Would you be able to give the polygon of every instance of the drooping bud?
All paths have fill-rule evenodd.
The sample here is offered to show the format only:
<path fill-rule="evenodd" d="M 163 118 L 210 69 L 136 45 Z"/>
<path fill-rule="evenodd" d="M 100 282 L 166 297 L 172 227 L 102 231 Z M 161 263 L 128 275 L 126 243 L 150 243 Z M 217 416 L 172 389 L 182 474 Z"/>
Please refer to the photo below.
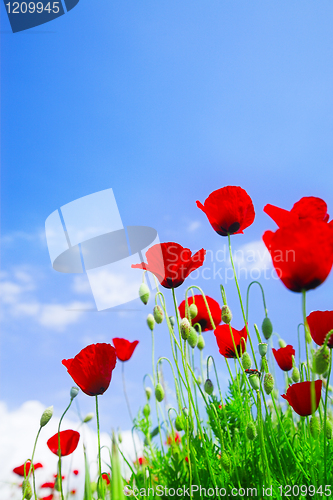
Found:
<path fill-rule="evenodd" d="M 327 419 L 326 422 L 326 437 L 327 439 L 331 439 L 332 437 L 332 425 L 331 421 Z"/>
<path fill-rule="evenodd" d="M 244 369 L 245 370 L 250 369 L 252 365 L 252 361 L 250 355 L 249 356 L 248 352 L 244 352 L 242 356 L 242 365 Z"/>
<path fill-rule="evenodd" d="M 175 325 L 175 317 L 173 316 L 169 316 L 169 320 L 172 327 Z"/>
<path fill-rule="evenodd" d="M 224 450 L 221 455 L 221 464 L 224 470 L 229 473 L 231 469 L 231 462 L 230 458 L 226 453 Z"/>
<path fill-rule="evenodd" d="M 143 413 L 146 418 L 148 418 L 150 414 L 150 407 L 148 403 L 146 403 L 143 408 Z"/>
<path fill-rule="evenodd" d="M 147 304 L 149 300 L 150 292 L 148 287 L 146 283 L 142 282 L 139 289 L 139 296 L 141 300 L 145 305 Z"/>
<path fill-rule="evenodd" d="M 40 427 L 44 427 L 49 421 L 52 418 L 53 414 L 53 406 L 49 406 L 51 407 L 46 408 L 43 413 L 40 420 Z"/>
<path fill-rule="evenodd" d="M 198 339 L 197 346 L 199 350 L 203 350 L 205 346 L 205 342 L 204 337 L 200 334 L 199 336 L 198 334 Z"/>
<path fill-rule="evenodd" d="M 223 305 L 221 309 L 221 318 L 224 323 L 228 324 L 231 322 L 232 318 L 232 314 L 230 309 L 227 305 Z"/>
<path fill-rule="evenodd" d="M 145 390 L 146 396 L 148 401 L 150 400 L 152 392 L 152 389 L 150 387 L 146 387 Z"/>
<path fill-rule="evenodd" d="M 198 308 L 197 308 L 196 304 L 192 303 L 189 307 L 189 315 L 191 319 L 193 319 L 197 316 L 198 312 Z"/>
<path fill-rule="evenodd" d="M 181 416 L 177 415 L 176 419 L 175 420 L 175 426 L 176 430 L 180 432 L 180 431 L 184 430 L 183 420 L 182 420 Z"/>
<path fill-rule="evenodd" d="M 151 331 L 153 331 L 155 326 L 155 320 L 153 315 L 152 314 L 148 314 L 147 318 L 147 322 L 148 326 L 149 327 Z"/>
<path fill-rule="evenodd" d="M 180 323 L 180 325 L 181 337 L 184 339 L 182 340 L 186 340 L 189 338 L 191 326 L 190 323 L 187 318 L 183 318 Z"/>
<path fill-rule="evenodd" d="M 262 332 L 266 340 L 268 340 L 271 336 L 273 332 L 273 328 L 271 320 L 267 317 L 265 317 L 262 323 Z"/>
<path fill-rule="evenodd" d="M 320 432 L 320 423 L 319 418 L 315 415 L 314 414 L 311 418 L 310 423 L 310 430 L 312 437 L 316 439 L 319 436 Z"/>
<path fill-rule="evenodd" d="M 190 329 L 190 333 L 188 338 L 188 342 L 191 347 L 194 348 L 195 348 L 198 342 L 198 335 L 195 329 L 196 328 L 191 327 Z"/>
<path fill-rule="evenodd" d="M 94 418 L 94 413 L 88 413 L 85 418 L 84 417 L 83 423 L 86 423 L 90 421 Z"/>
<path fill-rule="evenodd" d="M 261 357 L 265 356 L 267 352 L 268 344 L 266 343 L 260 343 L 258 344 L 259 352 Z"/>
<path fill-rule="evenodd" d="M 207 394 L 210 395 L 213 393 L 214 387 L 213 383 L 212 383 L 211 379 L 206 379 L 204 386 L 204 389 Z"/>
<path fill-rule="evenodd" d="M 274 387 L 274 379 L 271 373 L 266 373 L 264 379 L 264 389 L 267 395 L 269 395 L 272 391 Z"/>
<path fill-rule="evenodd" d="M 153 310 L 153 315 L 156 322 L 158 324 L 162 323 L 164 316 L 164 314 L 162 308 L 158 305 L 156 305 Z"/>
<path fill-rule="evenodd" d="M 70 397 L 72 401 L 76 396 L 77 396 L 79 392 L 79 388 L 74 386 L 73 386 L 70 391 Z"/>
<path fill-rule="evenodd" d="M 187 406 L 186 408 L 185 406 L 182 410 L 183 413 L 186 418 L 187 418 L 189 414 Z"/>
<path fill-rule="evenodd" d="M 260 380 L 258 375 L 257 374 L 253 374 L 249 376 L 249 381 L 251 385 L 254 390 L 259 390 L 260 386 Z"/>
<path fill-rule="evenodd" d="M 22 484 L 22 488 L 23 500 L 25 499 L 30 500 L 32 497 L 32 490 L 30 482 L 26 479 L 24 479 Z M 25 495 L 24 493 L 25 491 Z"/>
<path fill-rule="evenodd" d="M 250 421 L 247 425 L 246 430 L 246 434 L 248 439 L 250 440 L 254 440 L 257 434 L 257 430 L 255 425 L 253 421 Z"/>
<path fill-rule="evenodd" d="M 322 346 L 322 347 L 318 349 L 315 353 L 313 357 L 313 371 L 318 374 L 322 374 L 326 372 L 329 366 L 330 355 L 330 351 L 328 347 L 326 346 Z"/>
<path fill-rule="evenodd" d="M 297 367 L 295 366 L 292 371 L 292 373 L 291 377 L 293 381 L 293 382 L 298 383 L 300 379 L 300 373 Z"/>
<path fill-rule="evenodd" d="M 278 343 L 279 343 L 279 347 L 282 348 L 286 347 L 287 345 L 285 341 L 281 338 L 279 338 Z"/>
<path fill-rule="evenodd" d="M 157 383 L 156 387 L 155 388 L 155 396 L 158 402 L 161 402 L 164 398 L 165 393 L 163 387 L 160 383 Z"/>

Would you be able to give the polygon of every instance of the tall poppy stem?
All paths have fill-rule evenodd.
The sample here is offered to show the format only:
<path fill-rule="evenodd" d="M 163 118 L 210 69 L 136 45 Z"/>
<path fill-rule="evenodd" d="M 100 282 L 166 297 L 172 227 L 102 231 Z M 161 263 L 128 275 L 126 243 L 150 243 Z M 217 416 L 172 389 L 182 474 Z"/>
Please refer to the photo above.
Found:
<path fill-rule="evenodd" d="M 61 499 L 64 500 L 63 488 L 62 481 L 61 462 L 61 450 L 60 433 L 60 429 L 62 421 L 65 415 L 69 409 L 72 403 L 73 399 L 72 397 L 69 404 L 67 407 L 61 417 L 58 426 L 58 465 L 59 479 L 60 487 Z"/>
<path fill-rule="evenodd" d="M 27 481 L 26 484 L 28 483 L 31 472 L 31 471 L 33 468 L 33 464 L 34 456 L 36 448 L 38 438 L 41 431 L 42 427 L 40 427 L 37 434 L 34 445 L 31 461 L 31 463 L 28 474 L 27 479 L 26 477 Z M 26 488 L 26 486 L 25 487 L 23 494 L 23 499 L 25 498 Z M 26 468 L 24 465 L 24 477 L 25 475 Z M 35 495 L 36 497 L 36 494 L 34 490 Z"/>
<path fill-rule="evenodd" d="M 306 290 L 302 289 L 302 309 L 304 326 L 305 340 L 306 353 L 307 363 L 307 368 L 309 380 L 310 382 L 310 368 L 308 351 L 307 338 L 307 332 L 309 332 L 309 329 L 307 324 L 306 315 Z"/>
<path fill-rule="evenodd" d="M 326 435 L 327 413 L 327 405 L 328 401 L 329 385 L 330 378 L 332 366 L 332 349 L 330 349 L 330 361 L 327 379 L 326 380 L 326 391 L 325 395 L 324 414 L 323 436 L 324 442 L 324 467 L 325 481 L 325 485 L 327 482 L 327 439 Z"/>
<path fill-rule="evenodd" d="M 122 362 L 122 375 L 123 389 L 127 406 L 130 417 L 132 422 L 133 422 L 133 418 L 132 414 L 128 397 L 126 389 L 125 377 L 124 368 L 124 362 Z"/>
<path fill-rule="evenodd" d="M 101 458 L 100 436 L 100 424 L 99 420 L 98 401 L 98 397 L 96 394 L 95 398 L 96 404 L 96 415 L 97 425 L 98 445 L 98 456 L 99 472 L 99 476 L 98 483 L 96 484 L 100 484 L 100 481 L 103 481 L 102 477 Z M 105 489 L 101 488 L 103 492 L 103 498 L 104 496 L 104 490 Z"/>

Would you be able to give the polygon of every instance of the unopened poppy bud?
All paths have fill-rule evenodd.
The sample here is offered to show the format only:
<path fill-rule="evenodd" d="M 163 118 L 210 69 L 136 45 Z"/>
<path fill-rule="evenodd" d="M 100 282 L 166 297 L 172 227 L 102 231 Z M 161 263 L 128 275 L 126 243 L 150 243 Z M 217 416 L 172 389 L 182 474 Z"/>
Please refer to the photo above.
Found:
<path fill-rule="evenodd" d="M 182 340 L 186 340 L 189 338 L 191 326 L 190 323 L 187 318 L 183 318 L 180 323 L 180 325 L 181 337 L 184 339 Z"/>
<path fill-rule="evenodd" d="M 202 383 L 202 379 L 200 375 L 197 377 L 197 382 L 200 386 Z"/>
<path fill-rule="evenodd" d="M 164 390 L 161 384 L 159 383 L 158 383 L 155 388 L 155 396 L 158 402 L 161 402 L 164 398 L 164 394 L 165 396 Z"/>
<path fill-rule="evenodd" d="M 169 320 L 172 327 L 175 325 L 175 317 L 173 316 L 169 316 Z"/>
<path fill-rule="evenodd" d="M 292 373 L 291 377 L 293 381 L 293 382 L 298 383 L 300 379 L 300 373 L 297 367 L 295 366 L 292 371 Z"/>
<path fill-rule="evenodd" d="M 269 395 L 272 391 L 274 387 L 274 379 L 271 373 L 266 373 L 264 379 L 264 389 L 267 395 Z"/>
<path fill-rule="evenodd" d="M 198 339 L 197 346 L 199 350 L 203 350 L 205 346 L 205 342 L 204 337 L 200 334 L 199 336 L 198 334 Z"/>
<path fill-rule="evenodd" d="M 141 300 L 145 305 L 147 304 L 149 300 L 150 292 L 148 287 L 145 282 L 141 283 L 139 290 L 139 296 Z"/>
<path fill-rule="evenodd" d="M 85 418 L 84 417 L 83 423 L 86 423 L 90 421 L 94 418 L 94 413 L 88 413 Z"/>
<path fill-rule="evenodd" d="M 326 372 L 329 366 L 330 352 L 329 348 L 326 346 L 322 346 L 322 347 L 318 349 L 315 353 L 313 357 L 313 371 L 318 374 L 322 374 Z"/>
<path fill-rule="evenodd" d="M 278 343 L 279 343 L 279 347 L 282 348 L 286 347 L 287 345 L 285 341 L 281 338 L 279 338 Z"/>
<path fill-rule="evenodd" d="M 55 480 L 54 487 L 55 490 L 57 491 L 61 491 L 60 480 L 59 475 L 58 475 Z"/>
<path fill-rule="evenodd" d="M 223 305 L 221 309 L 221 318 L 224 323 L 228 324 L 231 322 L 232 318 L 232 314 L 230 309 L 227 305 Z"/>
<path fill-rule="evenodd" d="M 118 432 L 118 441 L 121 445 L 122 441 L 123 441 L 121 432 Z"/>
<path fill-rule="evenodd" d="M 244 369 L 245 370 L 250 369 L 252 365 L 252 361 L 250 355 L 249 356 L 248 352 L 244 352 L 242 356 L 242 365 Z"/>
<path fill-rule="evenodd" d="M 262 323 L 262 332 L 266 340 L 268 340 L 271 336 L 273 332 L 273 328 L 271 320 L 267 317 L 265 317 Z"/>
<path fill-rule="evenodd" d="M 214 387 L 213 383 L 212 383 L 211 379 L 206 379 L 204 386 L 204 389 L 207 394 L 210 395 L 213 393 Z"/>
<path fill-rule="evenodd" d="M 183 413 L 186 418 L 187 418 L 189 414 L 187 406 L 186 408 L 185 406 L 182 410 Z"/>
<path fill-rule="evenodd" d="M 195 329 L 196 328 L 191 327 L 190 330 L 190 332 L 188 340 L 189 345 L 193 348 L 195 348 L 198 342 L 198 335 Z"/>
<path fill-rule="evenodd" d="M 53 406 L 49 406 L 51 407 L 46 408 L 43 413 L 40 420 L 40 427 L 44 427 L 49 421 L 52 418 L 53 414 Z"/>
<path fill-rule="evenodd" d="M 247 425 L 246 430 L 246 434 L 248 439 L 250 440 L 254 440 L 257 434 L 257 432 L 256 427 L 253 421 L 250 421 Z"/>
<path fill-rule="evenodd" d="M 150 330 L 153 331 L 155 326 L 155 320 L 153 315 L 152 314 L 148 314 L 147 319 L 147 323 Z"/>
<path fill-rule="evenodd" d="M 249 376 L 249 381 L 251 385 L 254 390 L 259 390 L 260 386 L 260 382 L 259 377 L 257 374 L 254 374 Z"/>
<path fill-rule="evenodd" d="M 162 323 L 164 316 L 164 314 L 162 308 L 158 305 L 156 305 L 153 310 L 153 315 L 156 322 L 157 323 L 159 324 Z"/>
<path fill-rule="evenodd" d="M 149 417 L 150 413 L 150 407 L 148 403 L 144 405 L 143 409 L 143 413 L 146 418 Z"/>
<path fill-rule="evenodd" d="M 76 396 L 77 396 L 79 392 L 79 388 L 77 387 L 72 387 L 70 391 L 70 397 L 72 401 Z"/>
<path fill-rule="evenodd" d="M 197 306 L 193 303 L 192 303 L 189 308 L 189 315 L 191 319 L 194 319 L 197 315 L 198 314 L 198 310 Z"/>
<path fill-rule="evenodd" d="M 148 401 L 150 400 L 152 392 L 152 389 L 150 387 L 146 387 L 145 390 L 146 396 Z"/>
<path fill-rule="evenodd" d="M 184 431 L 184 427 L 182 418 L 178 415 L 175 420 L 175 427 L 178 432 L 182 431 L 183 429 Z"/>
<path fill-rule="evenodd" d="M 24 479 L 22 485 L 23 500 L 25 499 L 30 500 L 32 497 L 32 490 L 30 482 L 26 479 Z M 25 495 L 24 493 L 25 491 Z"/>
<path fill-rule="evenodd" d="M 259 343 L 258 345 L 260 356 L 262 357 L 266 355 L 267 351 L 268 344 L 266 343 Z"/>
<path fill-rule="evenodd" d="M 331 439 L 332 437 L 332 425 L 331 421 L 327 419 L 326 422 L 326 437 L 327 439 Z"/>
<path fill-rule="evenodd" d="M 230 458 L 226 453 L 224 450 L 221 455 L 221 464 L 223 468 L 226 472 L 230 472 L 231 467 L 231 463 Z"/>
<path fill-rule="evenodd" d="M 312 437 L 316 439 L 319 436 L 320 432 L 320 423 L 319 418 L 315 415 L 314 414 L 311 418 L 310 423 L 310 432 L 312 436 Z"/>

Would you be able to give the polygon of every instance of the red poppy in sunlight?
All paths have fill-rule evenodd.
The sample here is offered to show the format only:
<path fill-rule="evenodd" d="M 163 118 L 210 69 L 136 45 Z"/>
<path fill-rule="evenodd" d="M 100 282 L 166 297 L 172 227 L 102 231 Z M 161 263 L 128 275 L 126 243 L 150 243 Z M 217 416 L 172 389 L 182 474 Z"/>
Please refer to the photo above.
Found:
<path fill-rule="evenodd" d="M 191 272 L 202 266 L 206 255 L 206 250 L 202 249 L 192 255 L 191 250 L 173 242 L 157 244 L 148 249 L 146 255 L 147 263 L 135 264 L 130 267 L 147 270 L 154 274 L 162 286 L 169 289 L 176 288 L 182 284 Z"/>
<path fill-rule="evenodd" d="M 327 205 L 324 200 L 316 197 L 304 197 L 295 203 L 290 211 L 268 204 L 263 209 L 266 214 L 270 216 L 279 227 L 284 227 L 304 219 L 312 219 L 319 221 L 328 222 L 329 216 L 327 213 Z"/>
<path fill-rule="evenodd" d="M 103 473 L 102 476 L 103 480 L 105 480 L 106 484 L 109 485 L 110 483 L 110 475 L 106 473 Z"/>
<path fill-rule="evenodd" d="M 218 325 L 214 332 L 219 349 L 220 354 L 227 358 L 233 358 L 237 357 L 234 345 L 235 344 L 239 356 L 241 355 L 241 346 L 244 353 L 246 347 L 247 335 L 246 327 L 239 331 L 231 327 L 234 339 L 234 340 L 234 344 L 232 339 L 232 338 L 228 324 Z M 240 340 L 243 338 L 245 340 Z"/>
<path fill-rule="evenodd" d="M 73 469 L 73 474 L 77 476 L 79 473 L 79 471 L 75 469 L 74 471 Z"/>
<path fill-rule="evenodd" d="M 194 296 L 194 300 L 196 307 L 197 305 L 198 313 L 192 320 L 192 324 L 199 323 L 203 332 L 205 331 L 214 330 L 214 326 L 211 322 L 208 313 L 204 300 L 201 294 L 199 294 Z M 207 301 L 215 327 L 221 322 L 221 309 L 219 304 L 215 300 L 208 296 L 205 297 Z M 179 306 L 179 311 L 181 318 L 185 318 L 185 308 L 186 304 L 184 299 Z M 190 306 L 193 302 L 193 298 L 191 295 L 188 299 L 188 305 Z"/>
<path fill-rule="evenodd" d="M 328 343 L 328 347 L 333 348 L 333 311 L 312 311 L 307 317 L 307 321 L 310 331 L 311 336 L 315 343 L 320 346 L 324 344 L 325 339 L 328 333 L 332 331 L 332 335 L 329 339 Z"/>
<path fill-rule="evenodd" d="M 77 447 L 79 441 L 80 435 L 77 431 L 71 430 L 60 431 L 60 442 L 61 456 L 65 456 L 69 455 L 74 452 Z M 51 451 L 53 453 L 58 456 L 58 433 L 57 433 L 47 441 L 47 445 Z"/>
<path fill-rule="evenodd" d="M 40 500 L 53 500 L 54 496 L 55 495 L 51 494 L 50 495 L 43 497 L 40 498 Z"/>
<path fill-rule="evenodd" d="M 313 414 L 318 408 L 321 396 L 322 380 L 315 380 L 315 408 L 311 408 L 311 386 L 312 382 L 304 382 L 296 383 L 288 387 L 286 395 L 282 395 L 283 398 L 287 400 L 297 414 L 301 416 L 307 416 Z"/>
<path fill-rule="evenodd" d="M 22 465 L 13 469 L 13 472 L 20 476 L 24 477 L 24 465 L 25 465 L 26 476 L 29 474 L 31 463 L 29 460 L 26 464 L 22 464 Z M 36 463 L 35 465 L 34 463 L 34 469 L 42 468 L 44 466 L 40 463 Z"/>
<path fill-rule="evenodd" d="M 278 365 L 283 371 L 287 371 L 291 370 L 293 365 L 292 360 L 292 356 L 295 356 L 295 352 L 294 348 L 290 345 L 286 345 L 288 346 L 282 347 L 277 350 L 273 348 L 272 349 L 273 354 Z"/>
<path fill-rule="evenodd" d="M 174 437 L 170 435 L 167 438 L 167 440 L 165 444 L 169 445 L 169 446 L 173 444 L 173 442 L 177 444 L 179 444 L 181 441 L 181 439 L 179 434 L 176 430 Z"/>
<path fill-rule="evenodd" d="M 281 280 L 288 289 L 295 292 L 300 292 L 303 290 L 310 290 L 315 288 L 325 281 L 332 267 L 333 261 L 333 232 L 331 226 L 321 221 L 317 221 L 313 219 L 307 219 L 305 220 L 300 220 L 296 223 L 277 230 L 275 233 L 271 231 L 266 231 L 263 236 L 263 240 L 272 257 L 273 264 L 278 275 Z"/>
<path fill-rule="evenodd" d="M 55 485 L 55 482 L 45 482 L 47 483 L 43 483 L 40 487 L 41 488 L 49 488 L 53 489 Z"/>
<path fill-rule="evenodd" d="M 138 465 L 143 466 L 148 464 L 148 462 L 146 458 L 144 457 L 139 457 L 137 461 L 134 462 L 135 465 Z"/>
<path fill-rule="evenodd" d="M 58 476 L 58 474 L 55 474 L 53 476 L 56 480 Z M 61 476 L 62 478 L 63 481 L 65 478 L 65 476 L 64 475 Z"/>
<path fill-rule="evenodd" d="M 239 234 L 253 223 L 255 216 L 254 206 L 250 197 L 245 190 L 237 186 L 227 186 L 212 192 L 205 201 L 203 206 L 198 200 L 195 204 L 205 213 L 213 229 L 221 236 L 228 236 L 228 234 Z"/>
<path fill-rule="evenodd" d="M 76 489 L 74 489 L 70 491 L 71 496 L 72 495 L 75 495 L 76 493 Z"/>
<path fill-rule="evenodd" d="M 102 394 L 108 389 L 111 380 L 112 372 L 116 364 L 116 350 L 111 344 L 103 343 L 96 343 L 88 346 L 81 350 L 74 358 L 62 360 L 62 364 L 66 367 L 68 372 L 75 382 L 82 390 L 86 394 L 90 396 L 94 396 Z"/>
<path fill-rule="evenodd" d="M 137 341 L 131 342 L 125 339 L 119 338 L 113 338 L 112 340 L 116 350 L 116 355 L 119 360 L 124 362 L 129 360 L 131 357 L 135 349 L 139 342 L 140 341 Z"/>

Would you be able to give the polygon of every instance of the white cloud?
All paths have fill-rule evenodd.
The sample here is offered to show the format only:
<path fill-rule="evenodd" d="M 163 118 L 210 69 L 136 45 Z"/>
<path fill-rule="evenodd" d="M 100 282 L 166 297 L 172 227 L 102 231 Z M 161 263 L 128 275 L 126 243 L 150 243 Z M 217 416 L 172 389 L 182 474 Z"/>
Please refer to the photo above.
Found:
<path fill-rule="evenodd" d="M 90 285 L 86 274 L 83 275 L 75 276 L 73 280 L 72 290 L 76 293 L 81 294 L 92 294 Z"/>
<path fill-rule="evenodd" d="M 197 221 L 192 221 L 188 226 L 187 230 L 188 232 L 192 232 L 196 231 L 200 226 L 201 228 L 201 222 Z"/>
<path fill-rule="evenodd" d="M 258 240 L 259 241 L 254 241 L 241 246 L 234 251 L 233 250 L 233 255 L 234 263 L 236 267 L 246 269 L 250 271 L 255 269 L 261 271 L 271 268 L 272 264 L 271 257 L 266 247 L 262 241 Z"/>

